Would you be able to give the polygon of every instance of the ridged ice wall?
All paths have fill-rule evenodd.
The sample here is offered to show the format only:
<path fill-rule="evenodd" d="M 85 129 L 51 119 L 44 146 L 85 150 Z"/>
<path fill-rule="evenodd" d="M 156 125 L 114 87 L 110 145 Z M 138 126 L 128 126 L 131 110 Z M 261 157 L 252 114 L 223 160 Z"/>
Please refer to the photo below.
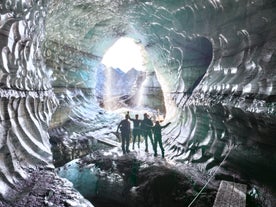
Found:
<path fill-rule="evenodd" d="M 81 85 L 78 89 L 83 89 L 84 84 L 94 82 L 96 77 L 91 71 L 89 78 L 80 75 L 86 74 L 89 69 L 81 66 L 79 71 L 77 63 L 81 54 L 86 54 L 87 59 L 81 59 L 90 69 L 95 70 L 104 52 L 118 39 L 123 36 L 132 37 L 144 46 L 150 58 L 150 70 L 154 69 L 164 94 L 167 114 L 166 119 L 172 121 L 172 125 L 164 130 L 166 151 L 169 158 L 190 163 L 199 163 L 207 170 L 219 165 L 231 149 L 228 162 L 237 172 L 248 168 L 247 163 L 254 162 L 250 167 L 253 174 L 261 174 L 258 170 L 264 168 L 273 174 L 276 170 L 271 164 L 276 162 L 273 150 L 276 145 L 274 137 L 276 136 L 275 100 L 275 42 L 276 36 L 275 23 L 275 2 L 259 0 L 217 1 L 212 0 L 204 1 L 199 0 L 141 1 L 122 0 L 112 1 L 89 1 L 83 0 L 65 5 L 61 2 L 52 5 L 47 26 L 49 33 L 47 37 L 47 42 L 54 42 L 70 49 L 57 52 L 55 62 L 48 61 L 56 68 L 55 73 L 57 80 L 54 84 L 63 84 L 68 77 L 76 77 L 75 81 Z M 86 117 L 85 113 L 78 110 L 78 114 L 72 114 L 72 117 Z M 76 63 L 70 58 L 72 54 L 76 54 Z"/>
<path fill-rule="evenodd" d="M 30 0 L 3 0 L 0 4 L 0 49 L 1 53 L 0 62 L 0 126 L 1 130 L 0 135 L 0 195 L 5 199 L 12 200 L 17 192 L 18 184 L 25 179 L 27 179 L 30 172 L 39 167 L 53 167 L 52 162 L 52 154 L 49 142 L 48 127 L 53 111 L 57 105 L 57 101 L 54 94 L 51 90 L 50 77 L 52 72 L 46 69 L 44 57 L 42 55 L 42 44 L 45 33 L 44 27 L 46 12 L 46 2 L 42 0 L 40 1 Z"/>

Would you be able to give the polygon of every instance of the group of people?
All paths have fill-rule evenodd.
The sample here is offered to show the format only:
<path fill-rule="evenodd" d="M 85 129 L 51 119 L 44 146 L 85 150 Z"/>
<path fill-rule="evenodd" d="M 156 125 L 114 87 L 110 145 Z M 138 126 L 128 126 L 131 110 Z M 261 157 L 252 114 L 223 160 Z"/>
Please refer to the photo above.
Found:
<path fill-rule="evenodd" d="M 154 152 L 154 156 L 157 156 L 157 145 L 159 145 L 162 154 L 162 158 L 164 158 L 164 150 L 162 142 L 162 138 L 161 129 L 167 127 L 170 123 L 170 122 L 163 126 L 160 125 L 159 121 L 156 121 L 154 125 L 152 121 L 147 113 L 144 114 L 144 119 L 139 119 L 139 115 L 137 114 L 136 114 L 134 119 L 130 118 L 130 116 L 128 112 L 125 116 L 125 118 L 119 124 L 117 128 L 117 133 L 120 129 L 121 134 L 122 146 L 122 150 L 124 154 L 130 152 L 129 147 L 130 143 L 131 131 L 131 126 L 130 121 L 134 122 L 133 123 L 133 128 L 132 132 L 133 140 L 133 144 L 132 148 L 134 151 L 134 145 L 137 139 L 138 144 L 138 148 L 140 148 L 140 136 L 143 136 L 145 143 L 145 151 L 148 152 L 148 138 L 149 138 Z"/>

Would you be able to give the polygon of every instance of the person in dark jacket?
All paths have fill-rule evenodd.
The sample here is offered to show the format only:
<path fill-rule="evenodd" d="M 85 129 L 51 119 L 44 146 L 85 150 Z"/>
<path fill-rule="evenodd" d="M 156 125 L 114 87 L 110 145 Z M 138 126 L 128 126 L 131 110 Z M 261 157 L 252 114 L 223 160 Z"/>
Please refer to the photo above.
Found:
<path fill-rule="evenodd" d="M 125 116 L 125 119 L 120 122 L 118 126 L 117 131 L 117 133 L 120 128 L 121 136 L 122 144 L 122 148 L 123 154 L 130 152 L 129 149 L 130 135 L 131 131 L 130 127 L 129 116 L 127 113 Z"/>
<path fill-rule="evenodd" d="M 154 156 L 157 156 L 157 145 L 158 143 L 162 153 L 162 158 L 164 158 L 164 150 L 162 142 L 162 136 L 161 129 L 162 129 L 168 126 L 171 122 L 170 122 L 163 126 L 160 125 L 159 121 L 156 121 L 154 127 L 153 125 L 152 129 L 154 136 Z"/>
<path fill-rule="evenodd" d="M 141 133 L 142 133 L 145 140 L 145 151 L 148 152 L 148 137 L 149 137 L 154 151 L 154 144 L 153 140 L 152 133 L 151 129 L 153 125 L 153 122 L 149 118 L 147 113 L 145 113 L 144 116 L 144 118 L 141 123 Z"/>
<path fill-rule="evenodd" d="M 133 145 L 132 149 L 134 150 L 134 145 L 136 141 L 136 137 L 137 138 L 138 146 L 139 149 L 140 147 L 140 133 L 141 135 L 140 129 L 141 121 L 143 121 L 139 119 L 139 115 L 137 113 L 135 116 L 135 119 L 130 118 L 130 119 L 133 123 L 133 128 L 132 132 L 133 138 Z"/>

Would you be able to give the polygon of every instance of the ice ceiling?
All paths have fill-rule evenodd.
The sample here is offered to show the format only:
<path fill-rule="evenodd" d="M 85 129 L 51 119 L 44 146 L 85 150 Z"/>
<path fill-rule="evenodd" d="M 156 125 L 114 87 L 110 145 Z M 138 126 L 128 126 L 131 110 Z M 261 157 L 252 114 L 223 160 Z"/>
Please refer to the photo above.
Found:
<path fill-rule="evenodd" d="M 1 121 L 0 170 L 1 197 L 10 200 L 14 199 L 16 183 L 27 178 L 29 173 L 28 168 L 35 169 L 39 166 L 53 167 L 52 154 L 50 148 L 48 129 L 63 128 L 69 136 L 89 132 L 97 134 L 113 122 L 109 120 L 110 116 L 100 105 L 97 96 L 97 82 L 106 79 L 101 79 L 98 72 L 103 55 L 120 37 L 130 37 L 146 49 L 146 76 L 142 85 L 144 102 L 148 108 L 156 109 L 160 108 L 166 115 L 166 120 L 173 123 L 165 130 L 164 143 L 168 159 L 184 163 L 196 163 L 207 171 L 220 164 L 227 154 L 232 150 L 222 167 L 229 175 L 236 174 L 244 178 L 250 178 L 271 186 L 275 189 L 276 159 L 276 95 L 276 59 L 275 55 L 276 41 L 276 2 L 267 0 L 205 0 L 153 0 L 149 1 L 137 0 L 69 0 L 65 1 L 57 0 L 48 1 L 38 0 L 3 0 L 0 4 L 0 47 L 1 51 L 0 66 L 1 89 L 0 116 Z M 129 90 L 125 92 L 128 99 L 121 106 L 133 108 L 133 92 L 137 85 L 122 81 L 121 85 L 127 85 Z M 110 79 L 113 85 L 116 80 Z"/>

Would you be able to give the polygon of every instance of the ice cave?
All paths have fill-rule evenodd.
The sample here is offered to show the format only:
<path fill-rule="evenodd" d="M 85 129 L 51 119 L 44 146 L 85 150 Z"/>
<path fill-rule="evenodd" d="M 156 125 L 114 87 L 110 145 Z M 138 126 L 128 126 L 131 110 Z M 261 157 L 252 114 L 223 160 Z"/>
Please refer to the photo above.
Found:
<path fill-rule="evenodd" d="M 276 0 L 270 0 L 0 0 L 0 7 L 0 121 L 0 207 L 7 207 L 118 207 L 208 207 L 217 206 L 276 207 Z M 121 146 L 122 139 L 115 129 L 126 114 L 133 118 L 137 114 L 141 120 L 146 112 L 153 121 L 158 121 L 163 125 L 172 123 L 161 131 L 165 155 L 162 159 L 159 147 L 155 156 L 149 140 L 149 152 L 145 151 L 146 137 L 140 136 L 140 146 L 130 138 L 130 153 L 123 154 Z M 230 198 L 230 184 L 244 186 L 241 191 L 233 189 L 232 201 L 220 200 L 221 190 Z M 115 62 L 108 62 L 108 57 Z"/>

